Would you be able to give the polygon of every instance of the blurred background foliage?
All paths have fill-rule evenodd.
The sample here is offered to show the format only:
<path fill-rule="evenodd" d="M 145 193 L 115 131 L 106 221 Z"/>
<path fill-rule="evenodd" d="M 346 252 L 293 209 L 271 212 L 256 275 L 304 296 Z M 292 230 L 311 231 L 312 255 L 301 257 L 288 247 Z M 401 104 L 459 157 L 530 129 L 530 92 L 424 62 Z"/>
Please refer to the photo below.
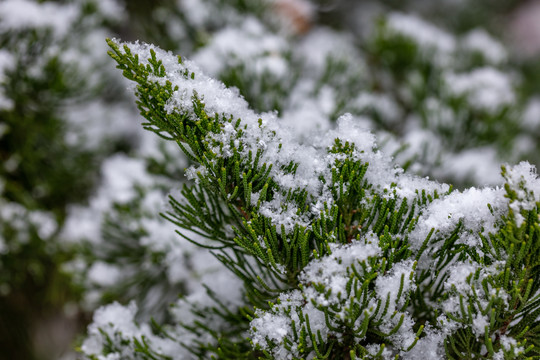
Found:
<path fill-rule="evenodd" d="M 138 115 L 125 83 L 106 54 L 105 38 L 117 36 L 125 40 L 142 40 L 188 56 L 209 45 L 217 31 L 227 26 L 227 17 L 216 13 L 204 21 L 194 21 L 190 14 L 182 11 L 185 0 L 90 0 L 56 1 L 6 0 L 0 4 L 0 359 L 41 360 L 73 357 L 72 350 L 90 317 L 91 310 L 80 306 L 86 291 L 84 281 L 77 281 L 64 264 L 71 264 L 82 248 L 60 239 L 71 207 L 88 205 L 100 182 L 102 163 L 115 154 L 137 155 L 141 140 Z M 307 18 L 293 18 L 296 28 L 288 37 L 301 39 L 311 28 L 326 26 L 358 36 L 358 48 L 362 50 L 369 70 L 383 75 L 379 83 L 376 77 L 358 82 L 339 61 L 327 64 L 327 71 L 319 80 L 322 85 L 333 81 L 343 97 L 331 115 L 334 119 L 344 111 L 350 111 L 347 95 L 364 89 L 373 93 L 392 93 L 396 84 L 406 83 L 412 71 L 420 72 L 427 79 L 432 79 L 441 70 L 432 65 L 432 58 L 419 62 L 416 44 L 394 37 L 374 36 L 369 27 L 382 15 L 395 11 L 415 14 L 459 37 L 476 28 L 483 28 L 510 46 L 510 60 L 500 67 L 514 72 L 520 81 L 515 102 L 522 105 L 540 93 L 540 63 L 537 56 L 540 42 L 540 34 L 522 34 L 519 29 L 528 8 L 532 9 L 539 2 L 502 0 L 447 0 L 443 1 L 413 0 L 362 1 L 358 0 L 312 0 L 311 5 L 315 12 Z M 228 64 L 218 77 L 228 85 L 237 87 L 252 106 L 259 111 L 285 110 L 283 99 L 289 97 L 302 71 L 292 71 L 283 78 L 271 78 L 259 83 L 242 64 L 227 63 L 227 59 L 217 59 Z M 499 152 L 510 152 L 522 130 L 516 122 L 513 106 L 493 115 L 480 112 L 469 114 L 471 123 L 481 123 L 481 130 L 464 129 L 472 138 L 463 139 L 464 133 L 448 134 L 449 146 L 466 148 L 470 139 L 478 145 L 496 144 Z M 199 1 L 200 5 L 216 10 L 234 8 L 239 16 L 257 16 L 275 28 L 282 26 L 274 18 L 287 15 L 279 11 L 267 12 L 274 2 L 243 0 Z M 399 103 L 406 113 L 418 113 L 426 98 L 440 91 L 439 82 L 422 85 L 414 101 Z M 149 173 L 166 174 L 172 179 L 181 177 L 180 167 L 166 168 L 173 156 L 157 161 L 148 160 Z M 401 125 L 385 122 L 377 112 L 362 110 L 358 114 L 371 116 L 379 129 L 399 135 Z M 506 160 L 515 162 L 521 155 L 538 164 L 538 144 L 540 129 L 528 133 L 533 144 L 526 153 Z M 123 221 L 121 206 L 111 218 L 110 233 Z M 123 290 L 103 295 L 104 302 L 124 294 L 126 302 L 133 294 Z M 464 99 L 455 98 L 448 103 L 456 112 L 467 106 Z M 474 179 L 456 179 L 458 187 L 475 184 Z M 414 170 L 414 160 L 404 157 L 401 164 Z M 293 66 L 297 62 L 287 50 L 284 56 Z M 174 298 L 182 285 L 171 289 Z M 340 82 L 339 74 L 346 74 L 346 81 Z M 131 234 L 135 238 L 145 235 L 136 232 Z M 489 122 L 502 125 L 484 127 Z M 138 208 L 137 202 L 126 209 Z"/>

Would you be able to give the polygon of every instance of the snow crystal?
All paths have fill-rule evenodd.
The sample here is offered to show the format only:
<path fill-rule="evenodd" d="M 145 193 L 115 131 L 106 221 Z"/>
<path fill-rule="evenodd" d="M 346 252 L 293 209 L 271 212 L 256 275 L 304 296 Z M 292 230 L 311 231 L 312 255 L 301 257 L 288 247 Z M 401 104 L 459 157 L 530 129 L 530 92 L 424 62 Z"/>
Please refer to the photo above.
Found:
<path fill-rule="evenodd" d="M 464 230 L 458 241 L 472 247 L 481 245 L 480 240 L 477 235 L 480 231 L 486 234 L 489 232 L 496 232 L 497 228 L 496 225 L 499 218 L 506 209 L 507 200 L 504 196 L 504 190 L 501 188 L 493 188 L 477 189 L 473 187 L 462 192 L 456 191 L 442 198 L 434 200 L 424 211 L 418 221 L 418 224 L 409 237 L 412 249 L 419 249 L 422 244 L 425 240 L 431 229 L 437 229 L 432 238 L 443 238 L 450 235 L 456 228 L 459 222 L 463 223 Z M 496 213 L 491 213 L 488 204 L 490 204 Z"/>
<path fill-rule="evenodd" d="M 277 193 L 271 201 L 266 201 L 261 204 L 258 212 L 262 215 L 272 220 L 272 223 L 277 226 L 277 230 L 281 235 L 281 226 L 285 228 L 286 233 L 291 233 L 294 229 L 296 225 L 308 228 L 309 226 L 309 219 L 302 215 L 298 215 L 298 208 L 292 203 L 286 203 L 281 194 Z M 282 177 L 281 185 L 288 184 L 288 182 L 292 183 L 295 181 L 293 176 Z"/>
<path fill-rule="evenodd" d="M 374 148 L 376 147 L 375 136 L 366 129 L 359 128 L 355 118 L 350 114 L 343 114 L 337 121 L 337 128 L 324 136 L 328 139 L 324 145 L 330 148 L 333 144 L 335 139 L 338 138 L 345 142 L 354 143 L 358 151 L 360 157 L 360 153 L 373 153 Z"/>
<path fill-rule="evenodd" d="M 536 171 L 536 167 L 526 161 L 522 161 L 517 165 L 506 167 L 507 171 L 506 181 L 514 190 L 518 190 L 518 198 L 525 200 L 524 199 L 528 196 L 523 191 L 526 189 L 532 192 L 535 197 L 531 200 L 540 201 L 540 182 Z M 525 208 L 529 210 L 535 206 L 534 201 L 533 201 Z M 523 185 L 523 190 L 519 191 L 519 190 Z"/>
<path fill-rule="evenodd" d="M 507 167 L 506 181 L 510 188 L 516 192 L 517 198 L 511 202 L 509 206 L 513 210 L 517 225 L 520 227 L 524 220 L 523 216 L 520 214 L 521 210 L 531 210 L 536 206 L 536 202 L 540 201 L 540 180 L 539 180 L 534 166 L 527 162 L 522 162 L 517 165 Z"/>
<path fill-rule="evenodd" d="M 311 283 L 324 285 L 326 289 L 331 290 L 331 296 L 327 300 L 323 293 L 315 300 L 320 304 L 326 306 L 330 303 L 337 303 L 339 300 L 338 296 L 347 296 L 346 285 L 349 279 L 348 269 L 351 265 L 363 262 L 370 257 L 374 257 L 381 254 L 381 250 L 378 245 L 378 239 L 375 234 L 369 233 L 361 241 L 354 241 L 350 244 L 344 245 L 334 244 L 330 244 L 331 254 L 317 260 L 312 260 L 304 269 L 299 278 L 301 282 L 306 284 Z"/>
<path fill-rule="evenodd" d="M 365 262 L 368 258 L 380 255 L 381 250 L 378 246 L 378 237 L 370 232 L 363 240 L 344 245 L 330 243 L 331 253 L 320 259 L 311 261 L 305 268 L 299 278 L 304 287 L 301 291 L 295 290 L 280 295 L 278 304 L 267 311 L 257 310 L 257 317 L 251 323 L 251 337 L 254 343 L 271 351 L 276 359 L 285 359 L 292 354 L 282 346 L 286 337 L 292 342 L 292 320 L 298 328 L 299 324 L 298 309 L 309 316 L 311 330 L 315 333 L 320 332 L 323 340 L 331 333 L 335 336 L 340 336 L 328 329 L 323 312 L 314 307 L 314 302 L 319 306 L 327 307 L 339 304 L 341 309 L 345 309 L 354 298 L 347 300 L 347 283 L 350 279 L 350 266 L 357 262 Z M 376 293 L 384 302 L 389 295 L 390 301 L 388 312 L 393 313 L 397 306 L 404 306 L 407 292 L 414 290 L 414 285 L 411 280 L 413 261 L 405 261 L 394 265 L 389 274 L 376 280 Z M 416 336 L 413 330 L 414 322 L 410 315 L 403 313 L 404 320 L 398 332 L 392 336 L 393 343 L 400 347 L 406 348 L 414 341 Z M 382 331 L 388 331 L 397 325 L 400 317 L 395 316 L 384 320 L 381 326 Z M 404 297 L 397 299 L 402 274 L 404 275 L 403 290 Z M 314 284 L 324 285 L 325 291 L 321 293 L 315 290 Z M 270 350 L 268 339 L 274 342 L 278 345 Z M 345 316 L 337 313 L 336 317 Z M 296 354 L 294 348 L 291 353 Z M 345 299 L 345 305 L 341 303 Z"/>
<path fill-rule="evenodd" d="M 423 337 L 420 338 L 414 347 L 410 351 L 401 353 L 401 358 L 404 360 L 415 360 L 419 359 L 434 360 L 441 360 L 446 359 L 444 352 L 444 348 L 443 344 L 444 338 L 442 332 L 428 325 L 427 325 L 423 332 Z"/>
<path fill-rule="evenodd" d="M 472 329 L 477 338 L 481 338 L 485 335 L 486 326 L 489 326 L 489 319 L 487 315 L 482 315 L 481 313 L 477 313 L 473 320 L 473 324 Z"/>
<path fill-rule="evenodd" d="M 381 345 L 382 344 L 370 344 L 366 346 L 365 347 L 369 354 L 374 355 L 375 355 L 380 351 Z M 381 354 L 383 359 L 393 359 L 394 357 L 388 347 L 385 347 L 382 352 Z"/>
<path fill-rule="evenodd" d="M 500 342 L 503 348 L 507 351 L 511 351 L 513 346 L 514 348 L 513 352 L 515 356 L 524 351 L 524 347 L 518 347 L 517 345 L 517 341 L 513 338 L 505 335 L 501 335 L 500 338 Z"/>
<path fill-rule="evenodd" d="M 449 275 L 448 279 L 445 281 L 444 286 L 446 290 L 450 290 L 454 288 L 458 292 L 465 295 L 470 291 L 471 287 L 467 279 L 470 275 L 475 273 L 478 268 L 478 265 L 474 263 L 456 263 L 450 267 L 450 269 L 446 271 Z M 455 311 L 455 309 L 447 309 L 451 311 Z"/>
<path fill-rule="evenodd" d="M 460 305 L 463 297 L 468 298 L 474 295 L 478 304 L 473 310 L 479 313 L 472 320 L 472 330 L 477 338 L 483 338 L 485 331 L 485 326 L 489 324 L 489 315 L 487 316 L 480 314 L 478 308 L 486 308 L 489 302 L 495 299 L 501 301 L 504 306 L 508 307 L 508 295 L 504 290 L 497 288 L 493 288 L 488 285 L 488 291 L 478 291 L 485 284 L 484 280 L 499 276 L 504 269 L 505 265 L 505 261 L 496 261 L 492 264 L 488 266 L 482 265 L 472 261 L 456 261 L 445 268 L 441 273 L 445 275 L 439 278 L 439 281 L 444 281 L 443 285 L 446 292 L 447 296 L 440 304 L 440 309 L 446 313 L 450 313 L 459 318 L 467 315 L 462 313 Z M 440 329 L 444 329 L 448 334 L 452 327 L 461 327 L 464 325 L 458 323 L 453 325 L 451 320 L 447 330 L 447 325 L 441 324 Z"/>
<path fill-rule="evenodd" d="M 388 313 L 392 314 L 397 309 L 404 305 L 408 292 L 416 290 L 416 285 L 411 278 L 414 273 L 414 268 L 413 270 L 414 262 L 411 260 L 406 260 L 393 265 L 393 266 L 388 274 L 377 278 L 375 284 L 377 297 L 384 303 L 387 299 L 389 300 Z M 403 278 L 402 296 L 399 298 L 397 297 L 400 290 L 402 276 Z"/>
<path fill-rule="evenodd" d="M 262 316 L 257 318 L 251 323 L 251 327 L 256 329 L 256 334 L 253 340 L 254 344 L 260 344 L 262 339 L 266 339 L 267 337 L 279 344 L 281 344 L 283 340 L 289 333 L 289 329 L 291 326 L 291 318 L 285 314 L 275 315 L 266 311 Z"/>
<path fill-rule="evenodd" d="M 256 318 L 250 323 L 251 331 L 251 339 L 254 344 L 270 351 L 275 359 L 281 360 L 290 359 L 294 356 L 299 356 L 293 337 L 292 322 L 295 322 L 297 331 L 301 323 L 298 309 L 301 307 L 303 315 L 308 318 L 311 330 L 315 334 L 320 333 L 320 336 L 324 339 L 328 336 L 329 330 L 326 325 L 324 313 L 315 308 L 312 303 L 308 302 L 305 304 L 302 294 L 299 290 L 294 290 L 288 293 L 282 293 L 279 297 L 279 304 L 275 306 L 270 310 L 266 312 L 259 310 L 256 311 Z M 293 345 L 290 351 L 283 346 L 283 339 L 287 337 Z M 267 340 L 272 340 L 277 345 L 270 350 L 270 345 Z M 308 336 L 307 343 L 311 344 L 311 340 Z M 311 358 L 308 354 L 307 358 Z"/>
<path fill-rule="evenodd" d="M 403 173 L 403 169 L 396 167 L 393 163 L 392 158 L 376 150 L 375 136 L 368 131 L 359 127 L 358 123 L 354 117 L 348 113 L 338 118 L 337 129 L 327 133 L 323 139 L 318 139 L 318 141 L 328 147 L 332 146 L 332 142 L 337 138 L 355 144 L 356 150 L 353 156 L 365 163 L 369 163 L 365 178 L 372 184 L 381 190 L 393 190 L 399 197 L 411 199 L 415 197 L 417 189 L 424 190 L 428 193 L 432 193 L 436 191 L 440 193 L 444 193 L 448 191 L 448 185 L 413 176 Z"/>
<path fill-rule="evenodd" d="M 389 339 L 398 347 L 402 349 L 406 349 L 413 344 L 416 338 L 416 332 L 413 328 L 415 321 L 409 313 L 402 313 L 403 319 L 404 319 L 402 324 L 396 333 L 390 336 Z M 400 317 L 396 316 L 390 319 L 386 319 L 381 326 L 381 330 L 388 332 L 392 330 L 398 323 Z"/>

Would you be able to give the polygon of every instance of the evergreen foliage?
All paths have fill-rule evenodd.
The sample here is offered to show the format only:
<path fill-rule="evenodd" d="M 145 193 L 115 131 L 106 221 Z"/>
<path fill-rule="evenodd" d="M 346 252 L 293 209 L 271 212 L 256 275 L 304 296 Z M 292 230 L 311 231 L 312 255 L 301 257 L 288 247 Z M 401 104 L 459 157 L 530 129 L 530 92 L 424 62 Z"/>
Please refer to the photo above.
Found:
<path fill-rule="evenodd" d="M 138 108 L 148 121 L 142 125 L 165 139 L 174 141 L 195 164 L 186 171 L 196 184 L 184 186 L 180 194 L 170 197 L 170 209 L 164 216 L 181 228 L 191 230 L 206 239 L 198 245 L 211 248 L 219 261 L 242 281 L 241 306 L 231 306 L 209 287 L 208 295 L 216 304 L 201 311 L 196 304 L 180 303 L 176 312 L 190 306 L 195 316 L 192 323 L 180 318 L 181 326 L 152 332 L 147 328 L 138 329 L 129 336 L 114 322 L 97 321 L 82 349 L 88 354 L 120 354 L 137 358 L 178 357 L 175 347 L 179 342 L 196 357 L 237 358 L 411 358 L 422 356 L 454 358 L 527 358 L 537 356 L 535 345 L 538 338 L 536 320 L 540 305 L 536 288 L 538 219 L 535 173 L 527 162 L 504 171 L 505 188 L 469 189 L 462 193 L 433 182 L 405 174 L 377 150 L 373 137 L 355 125 L 351 114 L 338 119 L 338 129 L 301 145 L 276 125 L 275 114 L 255 114 L 238 95 L 201 73 L 192 63 L 183 61 L 150 45 L 126 44 L 110 41 L 111 53 L 125 77 L 135 82 Z M 214 341 L 186 343 L 181 330 L 199 335 L 206 333 Z"/>
<path fill-rule="evenodd" d="M 80 0 L 62 4 L 56 2 L 8 1 L 0 3 L 0 342 L 3 358 L 32 359 L 48 355 L 33 350 L 33 338 L 40 321 L 45 321 L 76 301 L 80 292 L 72 286 L 70 276 L 62 270 L 62 264 L 72 256 L 72 250 L 59 243 L 58 238 L 71 204 L 84 203 L 98 181 L 99 163 L 112 152 L 127 147 L 126 134 L 100 133 L 97 126 L 90 128 L 86 125 L 87 116 L 109 124 L 120 124 L 110 120 L 117 116 L 125 117 L 128 102 L 118 106 L 122 99 L 113 95 L 115 91 L 112 79 L 119 79 L 103 54 L 106 49 L 95 46 L 96 41 L 101 44 L 105 28 L 119 21 L 120 14 L 109 13 L 106 2 Z"/>
<path fill-rule="evenodd" d="M 82 324 L 94 313 L 85 337 L 76 341 L 82 359 L 531 359 L 540 358 L 539 223 L 540 184 L 534 165 L 539 162 L 540 110 L 537 61 L 518 57 L 506 45 L 499 19 L 520 6 L 508 0 L 465 2 L 314 0 L 161 0 L 157 2 L 102 0 L 5 0 L 0 5 L 0 343 L 7 358 L 42 359 L 31 350 L 41 319 L 49 314 L 78 314 Z M 113 36 L 146 41 L 123 42 Z"/>

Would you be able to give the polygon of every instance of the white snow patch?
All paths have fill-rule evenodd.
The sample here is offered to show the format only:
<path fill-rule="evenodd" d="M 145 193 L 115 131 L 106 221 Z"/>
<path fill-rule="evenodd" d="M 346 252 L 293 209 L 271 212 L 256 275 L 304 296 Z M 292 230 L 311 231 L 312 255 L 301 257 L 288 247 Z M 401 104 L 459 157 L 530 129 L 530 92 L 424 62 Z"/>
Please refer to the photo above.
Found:
<path fill-rule="evenodd" d="M 516 98 L 512 83 L 512 79 L 509 75 L 491 67 L 484 67 L 475 69 L 468 73 L 459 74 L 451 73 L 446 74 L 444 81 L 450 94 L 456 96 L 466 96 L 470 106 L 477 109 L 484 110 L 491 113 L 495 113 L 501 110 L 504 106 L 508 106 L 514 103 Z"/>
<path fill-rule="evenodd" d="M 0 5 L 0 31 L 19 30 L 30 28 L 50 28 L 59 36 L 65 36 L 70 30 L 73 23 L 77 18 L 79 14 L 76 4 L 59 4 L 52 2 L 46 2 L 42 3 L 26 0 L 4 0 Z"/>
<path fill-rule="evenodd" d="M 432 240 L 439 237 L 443 238 L 451 234 L 456 228 L 460 221 L 463 225 L 463 233 L 459 238 L 458 242 L 467 244 L 469 246 L 474 247 L 481 244 L 477 234 L 481 232 L 484 234 L 497 231 L 497 221 L 506 209 L 507 200 L 504 196 L 504 189 L 500 188 L 493 188 L 477 189 L 473 187 L 461 192 L 455 191 L 440 199 L 436 199 L 424 210 L 423 214 L 419 219 L 418 224 L 409 237 L 412 249 L 419 249 L 429 233 L 433 228 L 437 231 L 432 235 Z M 490 204 L 494 210 L 493 215 L 487 205 Z"/>
<path fill-rule="evenodd" d="M 485 59 L 495 65 L 506 61 L 508 57 L 508 53 L 502 44 L 489 35 L 484 29 L 474 29 L 467 34 L 462 40 L 462 45 L 466 50 L 482 54 Z"/>
<path fill-rule="evenodd" d="M 399 13 L 391 13 L 387 18 L 387 26 L 391 33 L 395 33 L 408 38 L 418 44 L 422 50 L 426 55 L 435 50 L 435 60 L 437 64 L 444 65 L 450 61 L 450 55 L 455 51 L 456 45 L 456 40 L 452 35 L 442 30 L 434 25 L 423 20 L 414 15 Z"/>

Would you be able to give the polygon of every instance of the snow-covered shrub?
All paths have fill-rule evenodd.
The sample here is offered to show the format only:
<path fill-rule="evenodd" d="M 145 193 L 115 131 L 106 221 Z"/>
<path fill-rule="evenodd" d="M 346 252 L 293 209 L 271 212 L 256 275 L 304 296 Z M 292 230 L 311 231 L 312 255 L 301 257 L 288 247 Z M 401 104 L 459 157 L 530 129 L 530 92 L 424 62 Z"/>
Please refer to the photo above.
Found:
<path fill-rule="evenodd" d="M 458 186 L 495 184 L 501 162 L 517 162 L 525 159 L 537 163 L 538 113 L 534 113 L 534 129 L 528 128 L 525 114 L 531 106 L 523 92 L 529 85 L 529 79 L 520 75 L 520 64 L 511 61 L 509 52 L 502 43 L 478 25 L 453 33 L 410 13 L 389 11 L 380 4 L 349 1 L 331 2 L 330 11 L 319 1 L 298 1 L 260 0 L 242 4 L 209 0 L 197 1 L 179 1 L 166 10 L 159 8 L 154 17 L 163 23 L 162 38 L 152 37 L 153 41 L 194 60 L 206 74 L 238 89 L 254 110 L 261 111 L 277 111 L 281 122 L 309 136 L 309 131 L 315 128 L 326 130 L 333 127 L 337 118 L 347 112 L 361 117 L 364 125 L 377 135 L 381 149 L 394 156 L 399 164 L 415 173 L 451 182 Z M 441 24 L 447 21 L 444 11 L 453 11 L 464 22 L 475 24 L 468 16 L 469 12 L 487 12 L 482 1 L 473 6 L 460 2 L 447 1 L 434 7 L 414 1 L 405 2 L 413 10 L 437 18 Z M 328 13 L 348 19 L 339 31 L 323 23 Z M 509 6 L 501 0 L 494 8 Z"/>
<path fill-rule="evenodd" d="M 122 20 L 122 7 L 114 1 L 79 0 L 62 2 L 21 0 L 0 1 L 0 306 L 0 334 L 3 358 L 31 359 L 35 356 L 53 359 L 62 350 L 49 345 L 63 336 L 49 331 L 42 347 L 34 352 L 32 348 L 39 325 L 60 313 L 65 305 L 69 309 L 78 296 L 61 266 L 71 255 L 71 250 L 58 242 L 70 204 L 84 203 L 98 181 L 100 162 L 111 153 L 132 147 L 133 140 L 140 132 L 133 120 L 137 115 L 131 95 L 124 89 L 126 83 L 110 63 L 103 39 L 111 34 L 110 27 L 115 26 Z"/>
<path fill-rule="evenodd" d="M 507 0 L 469 2 L 450 0 L 431 3 L 423 1 L 217 0 L 129 1 L 122 5 L 110 0 L 37 1 L 9 0 L 0 3 L 0 190 L 0 296 L 11 297 L 25 268 L 49 281 L 61 268 L 81 291 L 83 308 L 90 312 L 99 307 L 80 347 L 84 359 L 220 358 L 225 359 L 300 359 L 535 358 L 538 354 L 538 185 L 533 163 L 537 165 L 540 111 L 534 65 L 519 62 L 498 37 L 489 15 L 511 8 Z M 127 80 L 122 79 L 105 53 L 111 26 L 128 38 L 138 37 L 183 55 L 181 59 L 150 44 L 109 41 L 110 53 Z M 135 115 L 132 96 L 123 89 L 129 85 L 142 116 Z M 150 132 L 140 133 L 138 117 Z M 35 271 L 49 263 L 53 272 Z"/>
<path fill-rule="evenodd" d="M 413 16 L 394 13 L 377 25 L 365 51 L 381 60 L 370 68 L 352 42 L 336 42 L 345 49 L 338 70 L 353 68 L 352 56 L 358 56 L 356 77 L 338 76 L 327 78 L 331 100 L 316 102 L 330 110 L 318 115 L 326 120 L 307 135 L 287 126 L 287 104 L 273 113 L 246 100 L 252 87 L 229 88 L 203 72 L 196 64 L 150 45 L 109 40 L 110 54 L 126 78 L 133 80 L 145 128 L 176 144 L 191 161 L 182 190 L 171 191 L 163 216 L 177 226 L 181 236 L 211 251 L 222 266 L 219 282 L 209 278 L 205 292 L 190 292 L 171 309 L 172 322 L 137 322 L 135 302 L 126 307 L 114 303 L 98 311 L 81 350 L 90 358 L 258 358 L 279 359 L 404 358 L 522 358 L 538 356 L 538 261 L 540 181 L 530 163 L 502 167 L 502 176 L 476 178 L 481 183 L 493 182 L 498 186 L 459 190 L 414 174 L 411 170 L 436 175 L 449 159 L 430 161 L 417 151 L 408 152 L 414 164 L 407 173 L 384 150 L 407 138 L 383 123 L 389 119 L 375 115 L 378 109 L 389 109 L 382 99 L 365 92 L 363 103 L 370 104 L 368 115 L 357 108 L 354 97 L 337 107 L 336 95 L 350 79 L 372 81 L 377 73 L 384 79 L 379 88 L 393 95 L 395 105 L 411 131 L 431 131 L 435 135 L 423 139 L 437 143 L 437 152 L 430 149 L 428 155 L 457 157 L 464 148 L 470 151 L 503 130 L 509 141 L 519 141 L 515 121 L 522 111 L 515 96 L 512 76 L 495 67 L 507 60 L 504 48 L 479 30 L 458 39 Z M 208 71 L 218 76 L 235 62 L 235 43 L 209 43 L 191 57 L 231 57 L 232 61 Z M 272 46 L 278 55 L 289 45 L 282 60 L 294 59 L 298 47 L 275 39 L 268 42 L 259 39 L 259 47 Z M 240 33 L 225 29 L 213 39 L 262 34 L 246 21 Z M 248 39 L 242 39 L 246 47 L 244 70 L 266 53 L 251 50 Z M 302 73 L 301 56 L 293 86 L 318 72 Z M 322 77 L 312 82 L 311 102 L 326 83 Z M 380 148 L 368 126 L 380 134 L 389 133 L 389 140 Z M 332 57 L 327 55 L 320 64 L 324 69 L 332 68 Z M 495 162 L 505 144 L 493 146 Z M 425 148 L 431 144 L 411 140 L 412 145 Z M 334 122 L 332 113 L 349 110 Z M 310 119 L 309 115 L 296 114 L 299 122 Z M 296 88 L 290 92 L 291 99 L 303 92 Z M 372 71 L 357 69 L 360 62 Z M 449 174 L 463 180 L 467 174 Z M 100 272 L 115 274 L 104 267 Z M 262 77 L 277 75 L 263 72 Z"/>

